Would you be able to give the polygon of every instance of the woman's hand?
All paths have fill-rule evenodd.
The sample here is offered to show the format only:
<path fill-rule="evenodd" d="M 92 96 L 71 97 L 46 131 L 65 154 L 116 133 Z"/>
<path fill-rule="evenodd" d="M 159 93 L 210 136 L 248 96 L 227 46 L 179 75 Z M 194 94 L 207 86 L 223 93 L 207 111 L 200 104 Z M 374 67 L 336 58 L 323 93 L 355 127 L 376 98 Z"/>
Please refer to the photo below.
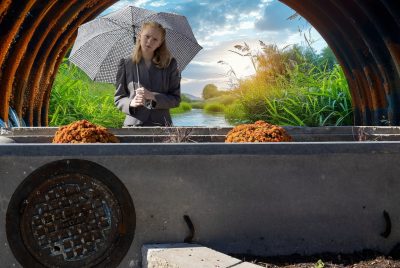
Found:
<path fill-rule="evenodd" d="M 136 93 L 134 98 L 132 100 L 130 104 L 131 107 L 137 107 L 145 105 L 145 101 L 144 94 L 142 93 L 138 93 L 137 91 L 139 90 L 136 90 Z"/>
<path fill-rule="evenodd" d="M 151 100 L 155 101 L 155 97 L 153 92 L 143 87 L 141 87 L 136 90 L 136 94 L 141 94 L 145 99 L 146 100 Z"/>

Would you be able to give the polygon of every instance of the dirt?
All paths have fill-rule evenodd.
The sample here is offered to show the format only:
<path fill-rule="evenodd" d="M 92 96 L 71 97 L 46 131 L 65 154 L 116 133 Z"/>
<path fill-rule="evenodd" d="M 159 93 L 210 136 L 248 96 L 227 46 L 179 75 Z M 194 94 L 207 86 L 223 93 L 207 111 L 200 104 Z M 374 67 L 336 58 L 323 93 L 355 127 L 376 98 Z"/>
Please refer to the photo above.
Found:
<path fill-rule="evenodd" d="M 277 265 L 270 263 L 257 262 L 256 264 L 262 267 L 271 268 L 373 268 L 400 268 L 400 261 L 388 258 L 381 256 L 383 257 L 378 257 L 372 260 L 362 261 L 350 264 L 343 264 L 328 262 L 318 261 L 314 263 L 312 262 L 289 264 L 290 263 Z"/>
<path fill-rule="evenodd" d="M 306 257 L 298 255 L 267 257 L 264 258 L 248 256 L 236 256 L 236 257 L 248 262 L 256 264 L 262 267 L 271 268 L 400 268 L 400 259 L 394 259 L 389 256 L 385 256 L 377 252 L 367 251 L 351 254 L 321 254 L 313 256 L 308 256 Z"/>

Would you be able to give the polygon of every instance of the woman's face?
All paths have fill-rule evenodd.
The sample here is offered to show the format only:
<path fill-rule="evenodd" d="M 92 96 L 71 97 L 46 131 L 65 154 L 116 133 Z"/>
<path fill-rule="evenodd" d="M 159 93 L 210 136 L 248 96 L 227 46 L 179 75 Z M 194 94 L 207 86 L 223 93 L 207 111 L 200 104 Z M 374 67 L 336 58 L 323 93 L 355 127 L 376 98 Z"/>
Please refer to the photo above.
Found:
<path fill-rule="evenodd" d="M 140 43 L 142 50 L 143 53 L 150 54 L 154 53 L 155 50 L 161 45 L 163 41 L 162 36 L 162 32 L 158 29 L 154 27 L 148 26 L 144 28 L 143 29 L 140 36 Z"/>

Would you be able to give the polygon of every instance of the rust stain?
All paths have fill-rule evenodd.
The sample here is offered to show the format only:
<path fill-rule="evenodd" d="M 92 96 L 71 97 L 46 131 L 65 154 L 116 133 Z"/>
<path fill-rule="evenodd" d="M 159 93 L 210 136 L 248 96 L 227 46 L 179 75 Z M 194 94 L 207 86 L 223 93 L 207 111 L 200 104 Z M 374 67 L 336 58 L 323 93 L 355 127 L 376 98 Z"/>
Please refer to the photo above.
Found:
<path fill-rule="evenodd" d="M 68 11 L 64 17 L 60 18 L 54 30 L 50 32 L 48 36 L 44 46 L 41 47 L 41 53 L 40 57 L 36 59 L 35 64 L 37 66 L 34 73 L 32 74 L 33 84 L 29 96 L 28 113 L 29 123 L 32 125 L 39 125 L 38 118 L 36 116 L 34 122 L 34 111 L 37 110 L 38 104 L 38 99 L 40 95 L 41 81 L 44 75 L 44 70 L 47 64 L 51 64 L 48 60 L 49 55 L 56 43 L 63 35 L 67 35 L 67 30 L 73 23 L 78 17 L 81 12 L 86 9 L 86 4 L 98 1 L 99 0 L 92 0 L 84 5 L 80 4 L 73 7 L 72 17 Z M 80 24 L 76 25 L 71 27 L 73 31 L 78 28 Z"/>
<path fill-rule="evenodd" d="M 12 2 L 11 0 L 3 0 L 2 2 L 1 0 L 0 7 L 0 23 L 1 23 L 4 16 L 6 14 L 9 7 Z"/>
<path fill-rule="evenodd" d="M 44 6 L 40 9 L 40 13 L 35 16 L 36 19 L 27 23 L 26 23 L 28 27 L 21 33 L 21 37 L 20 41 L 16 45 L 14 50 L 13 48 L 11 55 L 7 59 L 4 65 L 10 67 L 5 69 L 4 76 L 3 85 L 6 91 L 8 92 L 12 91 L 12 104 L 14 104 L 15 95 L 19 95 L 13 87 L 12 87 L 17 70 L 22 59 L 26 52 L 28 45 L 29 41 L 31 40 L 34 33 L 37 27 L 41 22 L 44 17 L 50 9 L 56 2 L 50 1 Z M 19 111 L 18 116 L 22 116 L 21 110 Z M 5 102 L 9 102 L 10 100 L 6 98 Z"/>
<path fill-rule="evenodd" d="M 14 7 L 20 11 L 20 16 L 16 17 L 12 14 L 7 13 L 1 22 L 11 26 L 8 30 L 5 36 L 0 36 L 0 66 L 3 66 L 3 62 L 7 55 L 13 42 L 17 39 L 20 28 L 30 8 L 34 5 L 35 1 L 29 1 L 24 4 L 14 2 Z M 0 87 L 0 98 L 1 102 L 0 109 L 0 118 L 6 119 L 5 122 L 8 118 L 8 114 L 9 104 L 8 100 L 10 99 L 11 92 L 8 88 L 4 87 Z M 10 7 L 13 7 L 12 3 Z"/>
<path fill-rule="evenodd" d="M 19 1 L 19 3 L 14 2 L 14 8 L 15 8 L 20 12 L 19 16 L 16 16 L 12 14 L 7 13 L 3 16 L 5 16 L 4 20 L 8 19 L 9 20 L 8 24 L 12 26 L 8 29 L 6 36 L 1 36 L 0 43 L 0 65 L 2 65 L 5 58 L 14 38 L 16 38 L 22 24 L 27 14 L 33 5 L 34 5 L 35 1 L 26 1 L 28 2 L 23 1 L 25 5 L 22 5 Z M 6 16 L 9 15 L 9 17 Z"/>
<path fill-rule="evenodd" d="M 398 43 L 392 42 L 388 42 L 387 45 L 389 51 L 392 57 L 392 59 L 396 67 L 398 73 L 400 73 L 400 42 Z"/>
<path fill-rule="evenodd" d="M 35 125 L 33 119 L 33 113 L 35 106 L 35 100 L 38 94 L 40 86 L 40 81 L 43 75 L 43 65 L 49 64 L 47 58 L 49 54 L 55 43 L 58 39 L 65 31 L 68 26 L 76 17 L 86 6 L 85 4 L 80 4 L 79 2 L 74 5 L 68 10 L 64 14 L 57 22 L 54 26 L 52 30 L 46 35 L 46 39 L 43 40 L 44 42 L 40 48 L 39 53 L 35 60 L 34 64 L 35 68 L 31 71 L 30 80 L 32 80 L 32 85 L 29 92 L 28 97 L 27 113 L 26 117 L 30 125 Z M 95 1 L 91 0 L 90 2 Z"/>
<path fill-rule="evenodd" d="M 76 3 L 76 0 L 68 1 L 59 2 L 50 10 L 46 16 L 42 21 L 37 27 L 28 45 L 29 51 L 23 55 L 23 59 L 20 64 L 16 74 L 15 81 L 15 89 L 18 93 L 17 98 L 15 101 L 15 108 L 18 114 L 22 114 L 23 115 L 27 113 L 28 105 L 29 105 L 28 101 L 31 89 L 32 83 L 31 72 L 38 53 L 50 31 L 54 28 L 56 24 L 65 13 L 69 10 L 72 5 Z"/>
<path fill-rule="evenodd" d="M 385 107 L 386 105 L 385 95 L 385 91 L 383 87 L 383 83 L 380 78 L 381 78 L 379 74 L 377 72 L 373 71 L 371 66 L 365 66 L 363 70 L 366 78 L 366 80 L 368 83 L 368 88 L 370 92 L 371 97 L 372 107 L 370 107 L 374 110 Z"/>

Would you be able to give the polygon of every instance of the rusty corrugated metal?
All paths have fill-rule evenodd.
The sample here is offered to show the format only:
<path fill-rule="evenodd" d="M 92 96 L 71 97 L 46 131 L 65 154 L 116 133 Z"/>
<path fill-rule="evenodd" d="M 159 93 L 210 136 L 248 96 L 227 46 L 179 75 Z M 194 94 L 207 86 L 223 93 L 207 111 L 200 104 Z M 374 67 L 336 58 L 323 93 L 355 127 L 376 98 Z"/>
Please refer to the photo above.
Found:
<path fill-rule="evenodd" d="M 10 0 L 3 0 L 2 2 L 1 0 L 0 7 L 0 24 L 2 20 L 5 14 L 6 14 L 9 7 L 12 1 Z"/>
<path fill-rule="evenodd" d="M 279 0 L 295 10 L 312 24 L 321 34 L 335 53 L 345 73 L 351 91 L 354 110 L 354 124 L 359 125 L 399 125 L 400 121 L 400 72 L 399 68 L 400 60 L 400 45 L 399 28 L 400 6 L 399 1 L 381 0 L 326 0 L 322 1 L 306 0 Z"/>
<path fill-rule="evenodd" d="M 29 16 L 27 16 L 21 28 L 25 30 L 20 32 L 20 41 L 14 46 L 10 50 L 9 55 L 5 61 L 4 66 L 10 66 L 4 70 L 3 77 L 3 84 L 7 88 L 12 88 L 10 101 L 10 105 L 14 107 L 21 91 L 16 91 L 16 87 L 12 87 L 15 80 L 17 70 L 21 63 L 23 56 L 26 54 L 29 42 L 32 38 L 35 32 L 45 16 L 52 11 L 52 8 L 56 2 L 52 1 L 48 1 L 47 3 L 36 3 L 32 8 L 30 12 Z M 31 51 L 28 51 L 31 57 Z M 19 114 L 22 115 L 21 111 Z"/>
<path fill-rule="evenodd" d="M 28 124 L 32 126 L 47 125 L 47 112 L 51 86 L 54 80 L 56 71 L 63 57 L 73 42 L 79 25 L 95 17 L 105 9 L 113 4 L 117 0 L 92 0 L 84 1 L 80 0 L 60 1 L 30 1 L 3 1 L 0 5 L 0 61 L 1 65 L 0 80 L 0 118 L 7 122 L 9 104 L 15 109 L 19 116 L 23 117 Z"/>
<path fill-rule="evenodd" d="M 28 45 L 29 54 L 24 55 L 23 59 L 15 75 L 14 100 L 15 101 L 14 106 L 18 115 L 22 115 L 29 124 L 29 116 L 27 112 L 29 104 L 30 95 L 32 84 L 32 80 L 30 76 L 35 61 L 38 56 L 39 51 L 51 30 L 55 28 L 57 23 L 66 13 L 77 1 L 57 1 L 57 2 L 50 11 L 35 29 L 35 32 Z"/>
<path fill-rule="evenodd" d="M 351 92 L 354 114 L 354 124 L 359 125 L 380 125 L 385 124 L 400 125 L 400 34 L 400 1 L 386 0 L 326 0 L 322 1 L 308 0 L 280 0 L 291 7 L 311 23 L 325 39 L 336 55 L 345 73 Z M 7 122 L 9 105 L 15 108 L 18 114 L 24 118 L 29 125 L 47 125 L 47 116 L 50 93 L 57 69 L 64 55 L 73 42 L 78 26 L 84 22 L 93 18 L 117 0 L 90 0 L 50 1 L 40 0 L 16 1 L 6 0 L 0 2 L 0 63 L 1 67 L 0 78 L 0 118 Z"/>
<path fill-rule="evenodd" d="M 4 61 L 12 48 L 14 48 L 19 40 L 18 39 L 18 35 L 20 28 L 30 9 L 34 5 L 35 1 L 23 1 L 22 3 L 18 1 L 14 1 L 9 4 L 7 11 L 2 19 L 0 26 L 0 64 L 2 72 L 0 74 L 0 80 L 2 85 L 5 69 L 13 67 L 4 65 Z M 9 102 L 11 95 L 11 89 L 1 85 L 0 90 L 0 100 L 2 101 L 2 105 L 0 105 L 0 118 L 7 119 L 8 117 L 8 108 Z"/>
<path fill-rule="evenodd" d="M 62 36 L 58 39 L 53 48 L 50 52 L 48 58 L 48 63 L 45 67 L 44 74 L 45 72 L 46 76 L 42 78 L 42 83 L 43 87 L 36 101 L 37 106 L 34 107 L 35 111 L 34 113 L 34 117 L 38 123 L 38 125 L 48 125 L 47 116 L 49 100 L 52 85 L 59 66 L 62 61 L 63 57 L 67 51 L 73 44 L 75 40 L 76 36 L 76 27 L 87 21 L 94 19 L 97 15 L 101 13 L 110 4 L 105 1 L 101 3 L 89 8 L 88 7 L 83 11 L 81 13 L 70 27 L 70 29 L 66 30 Z"/>
<path fill-rule="evenodd" d="M 25 114 L 25 118 L 33 125 L 41 125 L 41 109 L 44 93 L 46 86 L 53 82 L 48 80 L 52 75 L 53 69 L 51 68 L 58 58 L 62 59 L 65 53 L 61 56 L 60 53 L 63 49 L 64 45 L 70 45 L 74 40 L 68 41 L 72 34 L 76 32 L 77 27 L 84 22 L 98 15 L 98 13 L 110 4 L 106 1 L 91 0 L 93 1 L 88 1 L 83 5 L 78 6 L 76 5 L 71 6 L 71 9 L 66 12 L 64 16 L 59 19 L 54 29 L 50 31 L 39 50 L 37 59 L 34 63 L 33 68 L 30 75 L 32 83 L 30 88 L 32 91 Z"/>

